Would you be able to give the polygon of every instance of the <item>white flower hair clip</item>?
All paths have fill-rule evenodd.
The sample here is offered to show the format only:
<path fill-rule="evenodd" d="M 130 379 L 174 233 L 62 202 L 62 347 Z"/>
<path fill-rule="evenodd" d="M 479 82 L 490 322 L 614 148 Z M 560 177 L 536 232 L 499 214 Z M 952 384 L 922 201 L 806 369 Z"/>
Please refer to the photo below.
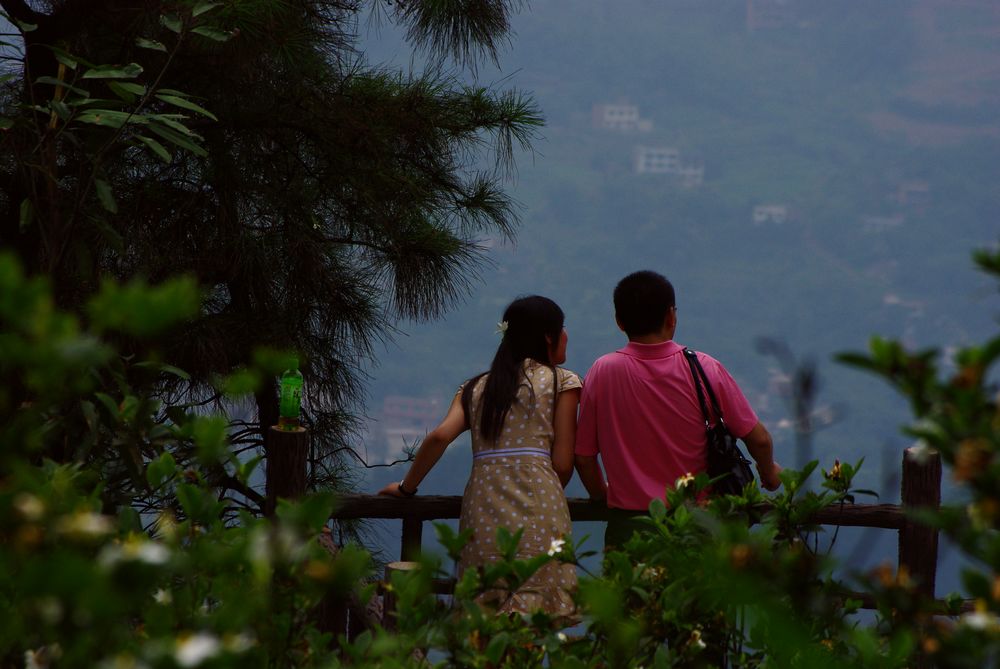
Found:
<path fill-rule="evenodd" d="M 508 329 L 508 322 L 505 320 L 497 323 L 497 328 L 495 331 L 495 333 L 500 335 L 501 339 L 504 337 Z"/>

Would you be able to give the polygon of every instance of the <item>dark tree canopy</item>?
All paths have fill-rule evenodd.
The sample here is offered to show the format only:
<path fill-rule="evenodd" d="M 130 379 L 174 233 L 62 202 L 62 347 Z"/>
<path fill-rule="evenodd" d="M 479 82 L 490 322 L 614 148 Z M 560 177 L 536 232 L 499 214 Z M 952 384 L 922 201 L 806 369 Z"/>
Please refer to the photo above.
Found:
<path fill-rule="evenodd" d="M 314 483 L 328 486 L 338 470 L 335 454 L 345 447 L 363 390 L 362 364 L 401 318 L 433 319 L 466 293 L 485 257 L 480 241 L 487 236 L 513 237 L 518 217 L 502 183 L 516 148 L 525 148 L 542 119 L 532 101 L 518 92 L 466 85 L 445 69 L 449 58 L 472 68 L 479 57 L 494 57 L 509 33 L 508 14 L 520 3 L 500 0 L 317 1 L 227 0 L 221 3 L 103 2 L 0 0 L 17 31 L 19 59 L 9 60 L 1 111 L 5 128 L 0 163 L 0 244 L 16 251 L 30 271 L 50 274 L 57 301 L 74 309 L 107 278 L 158 280 L 191 273 L 205 292 L 200 316 L 162 344 L 165 361 L 190 373 L 190 380 L 159 383 L 170 405 L 217 400 L 214 380 L 250 364 L 258 347 L 299 350 L 307 383 L 307 412 L 314 422 Z M 410 41 L 443 64 L 415 76 L 366 63 L 356 30 L 371 15 L 406 26 Z M 257 388 L 246 429 L 233 433 L 236 448 L 260 448 L 277 416 L 276 387 L 272 377 Z M 49 457 L 68 459 L 56 449 Z"/>

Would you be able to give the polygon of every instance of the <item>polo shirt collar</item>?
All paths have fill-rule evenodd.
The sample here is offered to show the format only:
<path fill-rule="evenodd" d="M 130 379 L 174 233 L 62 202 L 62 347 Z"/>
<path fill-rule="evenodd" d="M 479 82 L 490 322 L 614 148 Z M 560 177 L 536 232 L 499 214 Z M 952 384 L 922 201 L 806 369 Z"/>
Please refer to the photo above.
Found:
<path fill-rule="evenodd" d="M 684 348 L 672 340 L 666 342 L 655 344 L 643 344 L 630 341 L 626 346 L 617 352 L 640 359 L 662 359 L 680 353 Z"/>

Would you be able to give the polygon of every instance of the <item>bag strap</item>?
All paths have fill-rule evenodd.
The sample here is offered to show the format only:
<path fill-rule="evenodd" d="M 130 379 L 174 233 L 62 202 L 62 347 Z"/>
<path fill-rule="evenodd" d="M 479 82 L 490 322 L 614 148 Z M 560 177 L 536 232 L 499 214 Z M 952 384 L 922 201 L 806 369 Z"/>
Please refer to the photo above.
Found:
<path fill-rule="evenodd" d="M 684 354 L 687 359 L 693 375 L 701 409 L 707 426 L 709 422 L 708 413 L 702 389 L 702 381 L 711 403 L 712 409 L 718 422 L 724 425 L 723 415 L 716 396 L 695 351 L 685 347 L 683 350 Z"/>

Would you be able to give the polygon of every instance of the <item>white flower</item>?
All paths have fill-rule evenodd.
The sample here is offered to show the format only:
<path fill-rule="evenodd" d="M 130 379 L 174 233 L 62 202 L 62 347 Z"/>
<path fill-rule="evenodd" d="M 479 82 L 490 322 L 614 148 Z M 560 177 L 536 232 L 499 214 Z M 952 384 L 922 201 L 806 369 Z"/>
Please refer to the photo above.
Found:
<path fill-rule="evenodd" d="M 98 665 L 99 669 L 148 669 L 149 665 L 126 653 L 121 653 L 111 658 L 107 658 L 101 661 Z"/>
<path fill-rule="evenodd" d="M 178 640 L 174 655 L 175 660 L 181 667 L 194 667 L 219 654 L 221 647 L 221 643 L 215 636 L 205 633 L 197 633 Z"/>
<path fill-rule="evenodd" d="M 548 556 L 554 556 L 562 551 L 563 547 L 566 542 L 562 539 L 552 539 L 548 552 Z"/>
<path fill-rule="evenodd" d="M 706 645 L 702 638 L 701 630 L 695 628 L 692 632 L 689 642 L 691 644 L 698 649 L 701 650 L 706 648 Z"/>
<path fill-rule="evenodd" d="M 36 521 L 40 519 L 44 513 L 45 507 L 41 499 L 34 495 L 26 493 L 21 493 L 14 499 L 14 506 L 27 521 Z"/>
<path fill-rule="evenodd" d="M 170 559 L 170 550 L 160 543 L 141 538 L 132 537 L 122 544 L 113 544 L 105 546 L 98 558 L 99 565 L 110 567 L 124 561 L 137 562 L 153 565 L 163 565 Z"/>
<path fill-rule="evenodd" d="M 47 661 L 44 656 L 44 648 L 37 650 L 26 650 L 24 654 L 24 659 L 25 669 L 43 669 L 49 666 Z"/>
<path fill-rule="evenodd" d="M 508 329 L 508 321 L 502 321 L 497 323 L 497 327 L 495 333 L 500 335 L 501 339 L 506 333 Z"/>
<path fill-rule="evenodd" d="M 52 665 L 52 661 L 62 658 L 62 651 L 60 645 L 56 643 L 47 646 L 43 646 L 34 650 L 26 650 L 24 654 L 25 669 L 47 669 Z"/>
<path fill-rule="evenodd" d="M 49 596 L 39 599 L 36 604 L 39 615 L 44 621 L 50 624 L 54 624 L 58 622 L 62 619 L 64 612 L 63 605 L 57 598 Z"/>
<path fill-rule="evenodd" d="M 153 600 L 162 605 L 167 605 L 172 603 L 172 595 L 170 591 L 161 588 L 156 591 L 153 595 Z"/>
<path fill-rule="evenodd" d="M 223 644 L 226 651 L 233 653 L 241 653 L 246 651 L 256 645 L 256 640 L 251 636 L 244 633 L 232 634 L 226 635 L 223 639 Z"/>
<path fill-rule="evenodd" d="M 679 478 L 675 482 L 675 489 L 681 489 L 693 482 L 695 478 L 694 475 L 689 472 Z"/>
<path fill-rule="evenodd" d="M 57 525 L 58 532 L 80 538 L 97 538 L 112 533 L 114 529 L 114 525 L 110 517 L 87 511 L 81 511 L 65 517 L 61 518 Z"/>
<path fill-rule="evenodd" d="M 566 634 L 562 632 L 558 632 L 556 636 L 559 641 L 559 642 L 564 643 L 568 640 L 568 638 Z"/>
<path fill-rule="evenodd" d="M 972 629 L 979 631 L 993 631 L 1000 630 L 1000 618 L 994 613 L 987 611 L 977 611 L 965 614 L 960 617 L 960 624 L 964 625 Z"/>
<path fill-rule="evenodd" d="M 931 457 L 938 452 L 929 446 L 925 440 L 919 438 L 906 452 L 908 458 L 917 463 L 922 465 L 927 463 Z"/>

